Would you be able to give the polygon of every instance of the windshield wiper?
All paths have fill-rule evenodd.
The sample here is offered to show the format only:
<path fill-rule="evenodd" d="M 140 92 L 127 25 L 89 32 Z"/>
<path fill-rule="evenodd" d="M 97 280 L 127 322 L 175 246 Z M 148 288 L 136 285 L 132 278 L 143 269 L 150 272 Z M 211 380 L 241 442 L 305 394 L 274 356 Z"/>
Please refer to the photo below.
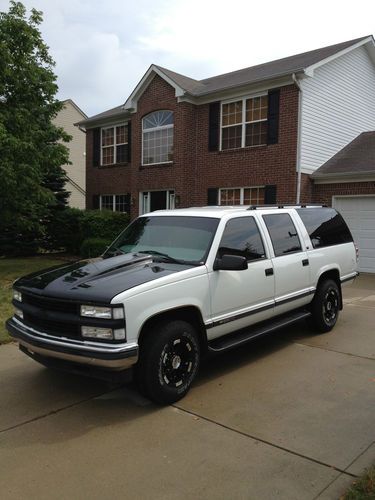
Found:
<path fill-rule="evenodd" d="M 189 261 L 181 259 L 177 259 L 165 253 L 160 252 L 153 250 L 146 250 L 142 251 L 138 251 L 137 253 L 144 254 L 148 254 L 154 256 L 156 256 L 158 260 L 166 262 L 167 262 L 190 265 L 200 265 L 195 261 Z"/>

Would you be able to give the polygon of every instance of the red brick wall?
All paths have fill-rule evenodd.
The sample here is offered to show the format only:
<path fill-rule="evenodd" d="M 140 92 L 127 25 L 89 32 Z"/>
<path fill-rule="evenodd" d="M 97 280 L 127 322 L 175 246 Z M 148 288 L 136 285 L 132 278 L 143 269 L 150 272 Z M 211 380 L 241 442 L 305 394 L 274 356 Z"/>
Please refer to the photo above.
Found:
<path fill-rule="evenodd" d="M 280 93 L 280 106 L 279 139 L 278 144 L 216 152 L 208 152 L 208 105 L 197 107 L 197 167 L 193 203 L 199 205 L 207 203 L 207 188 L 252 186 L 273 184 L 277 184 L 277 203 L 294 203 L 296 199 L 296 162 L 297 140 L 298 91 L 295 86 L 282 87 Z"/>
<path fill-rule="evenodd" d="M 375 194 L 375 184 L 374 180 L 369 182 L 364 182 L 329 184 L 315 184 L 313 191 L 313 201 L 317 203 L 321 203 L 326 204 L 330 206 L 332 205 L 332 197 L 342 195 L 360 195 Z"/>
<path fill-rule="evenodd" d="M 87 208 L 91 207 L 93 194 L 114 194 L 131 193 L 134 202 L 132 208 L 132 218 L 138 214 L 139 192 L 158 189 L 173 189 L 180 198 L 180 206 L 207 205 L 207 188 L 255 186 L 273 184 L 277 184 L 277 203 L 294 203 L 296 199 L 296 161 L 297 139 L 298 89 L 292 85 L 280 88 L 280 99 L 279 143 L 273 145 L 218 152 L 208 152 L 208 127 L 209 105 L 196 106 L 188 103 L 178 103 L 173 88 L 157 75 L 139 99 L 137 112 L 132 117 L 132 158 L 131 165 L 96 168 L 92 166 L 92 131 L 87 131 L 87 154 L 86 158 L 87 188 Z M 141 166 L 142 129 L 141 120 L 146 114 L 161 109 L 168 109 L 174 111 L 174 155 L 172 164 L 149 166 Z M 304 193 L 309 193 L 309 180 L 304 180 Z"/>

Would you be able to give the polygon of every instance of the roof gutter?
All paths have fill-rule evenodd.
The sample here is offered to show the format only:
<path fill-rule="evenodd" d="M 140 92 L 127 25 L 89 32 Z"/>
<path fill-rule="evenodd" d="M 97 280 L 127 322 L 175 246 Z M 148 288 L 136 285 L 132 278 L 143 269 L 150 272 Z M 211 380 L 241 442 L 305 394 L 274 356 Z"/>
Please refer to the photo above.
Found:
<path fill-rule="evenodd" d="M 296 195 L 296 204 L 300 204 L 301 190 L 301 139 L 302 117 L 302 99 L 303 95 L 301 86 L 299 81 L 294 72 L 292 75 L 292 79 L 299 91 L 298 108 L 297 142 L 296 163 L 297 180 Z"/>

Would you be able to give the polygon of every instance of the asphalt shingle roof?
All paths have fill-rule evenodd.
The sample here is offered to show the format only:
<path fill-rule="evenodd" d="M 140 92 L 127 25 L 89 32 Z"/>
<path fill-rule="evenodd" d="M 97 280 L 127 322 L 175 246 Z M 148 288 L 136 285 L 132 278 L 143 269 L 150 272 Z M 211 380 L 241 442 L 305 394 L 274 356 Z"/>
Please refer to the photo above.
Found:
<path fill-rule="evenodd" d="M 207 94 L 229 88 L 254 83 L 258 81 L 270 79 L 283 75 L 295 73 L 321 61 L 363 40 L 368 36 L 321 48 L 265 63 L 197 81 L 164 68 L 159 67 L 160 70 L 164 72 L 178 85 L 191 94 L 197 96 Z"/>
<path fill-rule="evenodd" d="M 375 173 L 375 131 L 370 131 L 368 132 L 363 132 L 331 158 L 312 174 L 312 177 L 316 179 L 327 177 L 349 174 L 364 174 Z"/>
<path fill-rule="evenodd" d="M 189 94 L 196 97 L 202 96 L 223 90 L 252 84 L 260 81 L 267 80 L 302 71 L 306 68 L 323 60 L 367 38 L 367 36 L 352 40 L 280 59 L 209 78 L 201 80 L 196 80 L 159 66 L 155 66 L 176 84 Z M 88 123 L 118 115 L 122 112 L 126 113 L 121 105 L 94 116 L 83 122 Z"/>

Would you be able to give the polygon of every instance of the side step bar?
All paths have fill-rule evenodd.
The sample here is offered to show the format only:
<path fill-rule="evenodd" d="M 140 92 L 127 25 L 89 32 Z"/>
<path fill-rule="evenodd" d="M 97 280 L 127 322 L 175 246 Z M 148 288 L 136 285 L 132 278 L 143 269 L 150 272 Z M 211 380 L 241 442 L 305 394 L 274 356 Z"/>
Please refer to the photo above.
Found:
<path fill-rule="evenodd" d="M 238 331 L 213 340 L 208 343 L 208 350 L 211 352 L 220 352 L 240 345 L 250 341 L 256 338 L 281 328 L 292 324 L 296 322 L 311 316 L 310 312 L 304 310 L 302 311 L 296 311 L 262 323 L 248 329 L 243 329 Z"/>

